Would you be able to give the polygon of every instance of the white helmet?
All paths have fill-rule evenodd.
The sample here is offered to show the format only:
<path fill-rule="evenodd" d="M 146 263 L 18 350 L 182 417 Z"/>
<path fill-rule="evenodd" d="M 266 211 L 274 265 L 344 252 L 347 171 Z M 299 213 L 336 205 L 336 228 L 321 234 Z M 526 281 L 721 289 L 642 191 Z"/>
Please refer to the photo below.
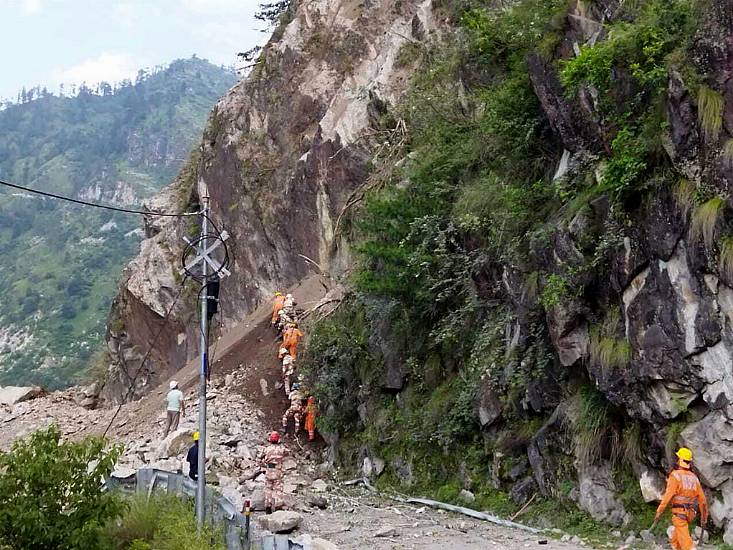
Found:
<path fill-rule="evenodd" d="M 290 299 L 293 298 L 292 294 L 288 293 L 286 296 L 286 299 Z"/>
<path fill-rule="evenodd" d="M 172 389 L 177 388 L 178 386 L 178 382 L 174 380 L 172 380 L 169 384 L 169 388 Z"/>

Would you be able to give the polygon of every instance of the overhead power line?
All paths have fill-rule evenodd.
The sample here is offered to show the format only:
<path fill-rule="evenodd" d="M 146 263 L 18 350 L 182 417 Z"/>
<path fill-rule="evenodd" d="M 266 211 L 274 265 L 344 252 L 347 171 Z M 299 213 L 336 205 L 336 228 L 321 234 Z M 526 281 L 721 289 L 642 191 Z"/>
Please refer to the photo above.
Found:
<path fill-rule="evenodd" d="M 43 191 L 0 180 L 0 185 L 16 189 L 22 191 L 64 201 L 81 205 L 132 214 L 143 215 L 163 216 L 170 217 L 180 217 L 200 215 L 200 212 L 170 213 L 151 211 L 136 210 L 95 203 Z"/>

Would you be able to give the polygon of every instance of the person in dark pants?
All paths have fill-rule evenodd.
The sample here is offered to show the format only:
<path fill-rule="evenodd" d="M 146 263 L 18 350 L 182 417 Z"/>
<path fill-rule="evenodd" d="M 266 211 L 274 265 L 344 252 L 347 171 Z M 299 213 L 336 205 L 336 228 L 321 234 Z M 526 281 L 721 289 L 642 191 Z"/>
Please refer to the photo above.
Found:
<path fill-rule="evenodd" d="M 197 430 L 193 435 L 193 439 L 194 443 L 192 447 L 188 451 L 186 459 L 189 464 L 189 476 L 193 481 L 197 481 L 198 477 L 198 465 L 199 443 L 199 433 Z"/>

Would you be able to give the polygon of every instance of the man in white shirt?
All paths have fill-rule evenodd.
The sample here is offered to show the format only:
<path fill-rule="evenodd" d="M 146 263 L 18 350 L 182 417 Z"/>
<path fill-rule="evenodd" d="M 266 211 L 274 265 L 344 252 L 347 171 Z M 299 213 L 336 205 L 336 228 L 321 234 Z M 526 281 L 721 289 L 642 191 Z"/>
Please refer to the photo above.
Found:
<path fill-rule="evenodd" d="M 177 430 L 181 414 L 185 415 L 185 404 L 183 394 L 178 388 L 178 381 L 171 381 L 169 385 L 170 389 L 166 397 L 167 405 L 167 411 L 166 426 L 164 432 L 164 439 L 168 434 L 172 429 L 173 431 Z"/>

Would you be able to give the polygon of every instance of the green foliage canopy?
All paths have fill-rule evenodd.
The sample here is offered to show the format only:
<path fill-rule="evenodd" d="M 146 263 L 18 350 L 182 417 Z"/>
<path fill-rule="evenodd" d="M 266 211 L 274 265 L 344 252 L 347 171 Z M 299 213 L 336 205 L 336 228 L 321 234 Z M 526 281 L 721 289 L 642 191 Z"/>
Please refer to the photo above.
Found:
<path fill-rule="evenodd" d="M 111 472 L 123 449 L 117 445 L 107 448 L 104 439 L 88 438 L 79 442 L 64 442 L 58 428 L 51 426 L 15 443 L 11 451 L 0 453 L 0 541 L 14 550 L 103 550 L 101 528 L 109 521 L 119 516 L 124 511 L 124 505 L 117 496 L 103 491 L 102 482 Z"/>

